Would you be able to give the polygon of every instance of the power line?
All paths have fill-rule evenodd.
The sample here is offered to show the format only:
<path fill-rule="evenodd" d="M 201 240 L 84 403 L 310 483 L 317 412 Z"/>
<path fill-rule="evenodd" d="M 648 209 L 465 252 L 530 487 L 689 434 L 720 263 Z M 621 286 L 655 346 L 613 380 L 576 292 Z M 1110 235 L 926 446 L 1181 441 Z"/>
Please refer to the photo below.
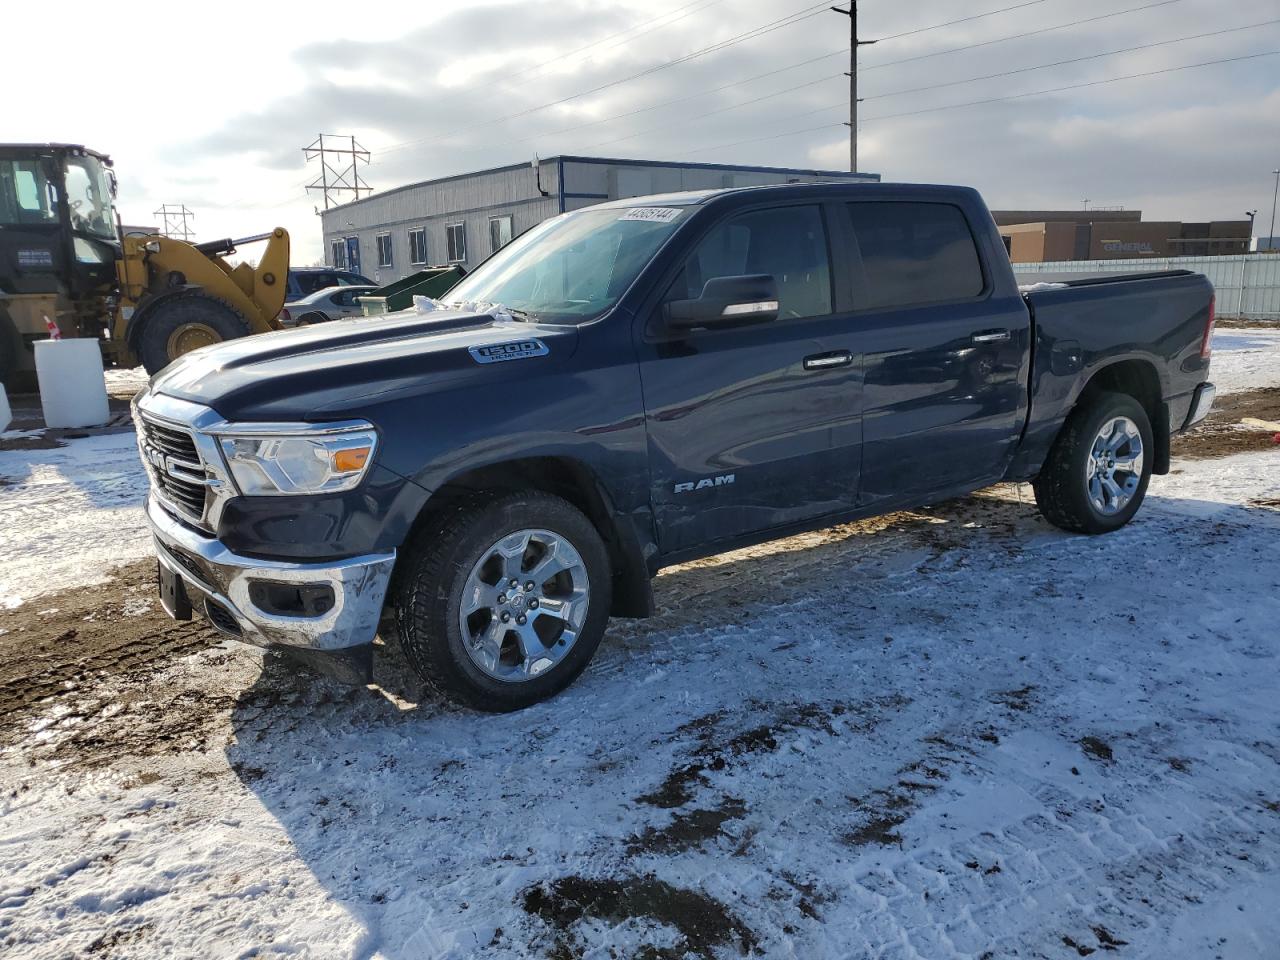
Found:
<path fill-rule="evenodd" d="M 1280 17 L 1271 20 L 1194 35 L 1176 38 L 995 73 L 869 96 L 862 99 L 869 101 L 933 90 L 991 79 L 999 78 L 1132 52 L 1217 36 L 1280 23 Z M 648 134 L 688 125 L 699 120 L 755 104 L 835 79 L 845 77 L 843 73 L 825 75 L 816 79 L 751 99 L 695 115 L 675 123 L 646 129 L 621 137 L 588 145 L 585 150 L 606 146 Z M 791 116 L 796 117 L 805 116 L 835 108 L 842 104 L 833 104 Z"/>
<path fill-rule="evenodd" d="M 634 39 L 677 22 L 689 16 L 724 2 L 724 0 L 693 0 L 695 1 L 639 23 L 563 54 L 555 56 L 516 72 L 506 75 L 503 79 L 510 81 L 537 71 L 544 67 L 568 58 L 614 39 L 635 33 Z M 634 33 L 639 29 L 677 13 L 682 14 L 649 30 Z"/>
<path fill-rule="evenodd" d="M 1126 15 L 1163 7 L 1181 2 L 1183 0 L 1158 0 L 1120 10 L 1014 34 L 885 62 L 868 64 L 862 67 L 861 71 L 885 68 L 965 51 L 1054 32 L 1065 29 L 1103 21 Z M 658 103 L 650 106 L 564 128 L 545 134 L 538 134 L 509 141 L 514 144 L 551 137 L 624 118 L 726 90 L 757 79 L 761 79 L 837 56 L 845 55 L 847 50 L 837 50 L 793 63 L 782 67 L 693 94 Z M 559 103 L 578 98 L 608 87 L 624 83 L 656 71 L 738 43 L 794 22 L 816 15 L 821 9 L 804 8 L 796 13 L 764 25 L 753 30 L 660 65 L 630 77 L 620 79 L 602 87 L 580 93 Z M 896 39 L 1004 13 L 1040 3 L 1045 0 L 1025 0 L 1023 2 L 946 22 L 893 34 L 883 39 Z M 434 139 L 473 128 L 467 127 L 441 135 L 433 135 L 392 144 L 373 152 L 378 156 Z M 535 111 L 555 104 L 546 104 L 531 109 Z M 513 118 L 514 116 L 488 122 L 494 123 Z M 690 4 L 671 12 L 685 11 Z M 636 26 L 643 26 L 654 21 L 650 19 Z M 628 137 L 605 142 L 610 143 L 619 142 Z M 809 112 L 800 116 L 821 112 L 821 110 Z M 293 201 L 286 201 L 278 206 Z"/>
<path fill-rule="evenodd" d="M 934 112 L 1015 100 L 1165 74 L 1215 65 L 1245 61 L 1280 54 L 1280 49 L 1236 57 L 1214 60 L 1094 81 L 1006 96 L 989 98 L 867 118 L 864 122 L 879 122 Z M 717 144 L 684 152 L 691 154 L 761 142 L 842 126 L 842 122 L 829 122 L 818 125 L 745 140 Z M 811 113 L 843 107 L 843 102 L 820 108 Z"/>
<path fill-rule="evenodd" d="M 847 50 L 839 50 L 817 56 L 712 88 L 621 113 L 548 132 L 511 140 L 507 143 L 521 143 L 549 138 L 681 103 L 740 86 L 746 83 L 778 74 L 836 56 L 847 56 Z M 1013 5 L 940 23 L 932 24 L 882 38 L 889 40 L 915 35 L 1012 11 L 1045 2 L 1047 0 L 1025 0 Z M 747 103 L 752 103 L 811 86 L 837 76 L 846 76 L 842 73 L 827 76 L 773 93 Z M 652 131 L 647 130 L 627 136 L 592 144 L 583 149 L 590 149 L 623 141 Z M 706 116 L 739 106 L 734 105 L 697 116 Z M 669 125 L 653 129 L 668 129 Z"/>
<path fill-rule="evenodd" d="M 1108 13 L 1006 36 L 885 62 L 868 64 L 863 70 L 880 69 L 989 46 L 997 44 L 1031 37 L 1114 18 L 1131 13 L 1140 12 L 1181 2 L 1184 0 L 1157 0 L 1155 2 Z"/>
<path fill-rule="evenodd" d="M 737 87 L 744 83 L 770 76 L 836 56 L 847 55 L 847 50 L 837 50 L 700 92 L 542 134 L 536 134 L 508 141 L 513 144 L 542 140 L 683 102 Z M 860 72 L 968 50 L 1096 22 L 1172 4 L 1183 0 L 1159 0 L 1151 3 L 1022 33 L 1010 35 L 899 60 L 863 66 Z M 1020 3 L 990 11 L 889 35 L 884 40 L 898 39 L 1008 12 L 1040 3 L 1045 0 L 1026 0 Z M 745 102 L 697 115 L 691 121 L 809 87 L 845 74 L 829 75 Z M 644 134 L 671 128 L 671 123 L 629 135 L 591 144 L 580 149 L 593 149 L 625 141 Z M 677 126 L 690 121 L 680 121 Z"/>
<path fill-rule="evenodd" d="M 1062 60 L 954 81 L 888 92 L 864 98 L 868 100 L 881 99 L 937 89 L 990 79 L 1000 78 L 1033 71 L 1084 62 L 1125 53 L 1140 51 L 1194 40 L 1203 39 L 1280 23 L 1280 17 L 1266 21 L 1194 35 L 1133 46 L 1096 54 Z"/>
<path fill-rule="evenodd" d="M 867 122 L 888 120 L 951 109 L 1022 99 L 1029 97 L 1100 86 L 1111 83 L 1160 75 L 1209 66 L 1245 61 L 1280 54 L 1280 49 L 1214 60 L 1138 73 L 1096 81 L 1087 82 L 1025 93 L 991 98 L 897 113 L 868 118 Z"/>
<path fill-rule="evenodd" d="M 560 105 L 627 83 L 672 67 L 803 21 L 817 15 L 826 9 L 827 4 L 823 3 L 810 7 L 806 7 L 786 16 L 671 60 L 660 63 L 633 74 L 551 101 L 527 108 L 505 116 L 471 125 L 443 134 L 437 134 L 390 145 L 377 151 L 379 156 L 429 140 L 438 140 L 456 133 L 509 121 Z"/>

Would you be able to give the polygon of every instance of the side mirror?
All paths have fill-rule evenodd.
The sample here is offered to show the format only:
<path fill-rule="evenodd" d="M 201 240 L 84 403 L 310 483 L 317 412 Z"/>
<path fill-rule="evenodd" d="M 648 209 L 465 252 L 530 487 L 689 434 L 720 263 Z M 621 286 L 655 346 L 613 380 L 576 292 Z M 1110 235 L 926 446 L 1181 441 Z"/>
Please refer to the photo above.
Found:
<path fill-rule="evenodd" d="M 776 280 L 771 274 L 752 275 L 710 278 L 704 286 L 701 296 L 696 299 L 673 301 L 665 306 L 668 327 L 683 329 L 722 327 L 772 321 L 777 319 L 779 314 L 779 298 Z"/>

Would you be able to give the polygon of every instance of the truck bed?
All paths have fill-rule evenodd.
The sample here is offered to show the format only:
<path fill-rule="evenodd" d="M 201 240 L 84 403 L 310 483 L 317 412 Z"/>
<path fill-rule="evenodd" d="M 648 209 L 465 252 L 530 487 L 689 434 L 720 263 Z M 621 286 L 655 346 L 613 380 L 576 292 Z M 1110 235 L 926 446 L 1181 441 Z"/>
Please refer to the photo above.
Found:
<path fill-rule="evenodd" d="M 1021 287 L 1032 316 L 1033 327 L 1030 413 L 1021 451 L 1010 473 L 1010 479 L 1024 479 L 1036 474 L 1058 429 L 1076 401 L 1079 391 L 1100 367 L 1121 362 L 1140 366 L 1167 407 L 1168 427 L 1176 432 L 1186 418 L 1196 386 L 1207 377 L 1209 358 L 1201 356 L 1201 346 L 1212 315 L 1213 287 L 1203 275 L 1183 270 L 1130 274 L 1046 275 L 1036 284 Z"/>

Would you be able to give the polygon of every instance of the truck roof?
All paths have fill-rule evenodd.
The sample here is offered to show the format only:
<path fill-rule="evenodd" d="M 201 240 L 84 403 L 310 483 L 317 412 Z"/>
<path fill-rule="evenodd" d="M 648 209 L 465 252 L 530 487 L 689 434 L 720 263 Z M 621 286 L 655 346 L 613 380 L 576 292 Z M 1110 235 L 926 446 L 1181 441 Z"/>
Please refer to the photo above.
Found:
<path fill-rule="evenodd" d="M 46 143 L 0 143 L 0 154 L 29 154 L 43 152 L 63 152 L 75 155 L 87 155 L 92 156 L 111 166 L 112 162 L 107 154 L 88 148 L 81 144 L 73 144 L 48 142 Z"/>
<path fill-rule="evenodd" d="M 832 180 L 795 183 L 753 185 L 678 192 L 624 198 L 602 202 L 583 209 L 601 209 L 634 207 L 640 205 L 680 206 L 699 205 L 723 196 L 747 194 L 766 195 L 773 193 L 784 195 L 798 191 L 828 190 L 834 188 L 853 193 L 891 193 L 932 194 L 953 196 L 958 191 L 971 191 L 969 187 L 932 184 L 913 184 Z"/>

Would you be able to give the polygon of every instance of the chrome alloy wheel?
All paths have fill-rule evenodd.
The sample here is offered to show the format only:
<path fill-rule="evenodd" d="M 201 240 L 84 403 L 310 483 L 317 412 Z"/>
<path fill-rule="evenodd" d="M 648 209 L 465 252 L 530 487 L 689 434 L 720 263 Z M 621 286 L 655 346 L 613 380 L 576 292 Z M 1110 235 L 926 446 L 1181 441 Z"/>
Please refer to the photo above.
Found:
<path fill-rule="evenodd" d="M 491 678 L 511 682 L 529 681 L 559 663 L 571 651 L 586 619 L 590 590 L 585 564 L 574 546 L 561 535 L 543 529 L 526 529 L 509 534 L 483 552 L 466 580 L 459 611 L 459 623 L 464 646 L 475 665 Z"/>
<path fill-rule="evenodd" d="M 1141 434 L 1137 424 L 1122 415 L 1103 424 L 1094 440 L 1087 463 L 1086 478 L 1089 498 L 1094 508 L 1103 516 L 1115 516 L 1131 502 L 1142 480 L 1144 456 Z"/>

